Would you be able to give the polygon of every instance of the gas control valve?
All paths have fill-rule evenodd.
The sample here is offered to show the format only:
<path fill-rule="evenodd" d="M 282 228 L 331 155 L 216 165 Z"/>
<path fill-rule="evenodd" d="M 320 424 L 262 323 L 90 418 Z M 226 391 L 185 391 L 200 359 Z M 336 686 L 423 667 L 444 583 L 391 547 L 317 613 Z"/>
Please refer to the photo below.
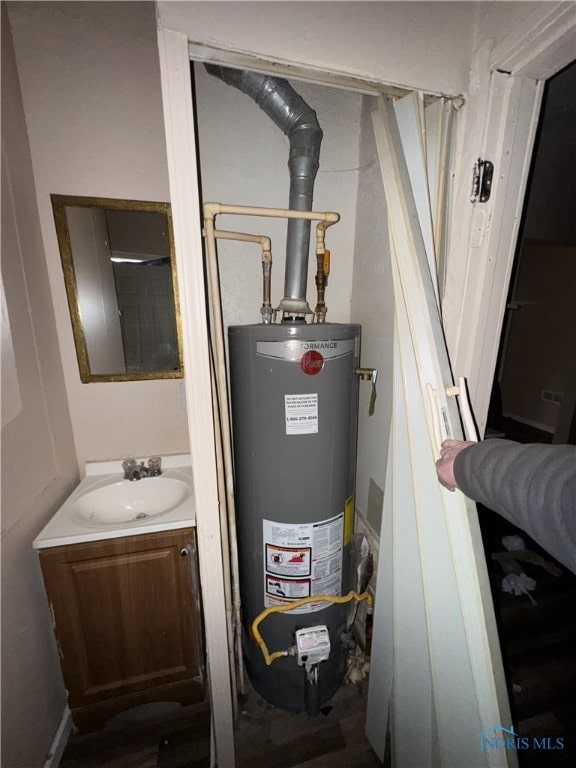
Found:
<path fill-rule="evenodd" d="M 297 659 L 298 665 L 305 667 L 309 678 L 314 677 L 312 682 L 316 682 L 317 665 L 329 658 L 330 652 L 330 641 L 328 629 L 326 625 L 318 625 L 316 626 L 303 628 L 295 632 Z"/>

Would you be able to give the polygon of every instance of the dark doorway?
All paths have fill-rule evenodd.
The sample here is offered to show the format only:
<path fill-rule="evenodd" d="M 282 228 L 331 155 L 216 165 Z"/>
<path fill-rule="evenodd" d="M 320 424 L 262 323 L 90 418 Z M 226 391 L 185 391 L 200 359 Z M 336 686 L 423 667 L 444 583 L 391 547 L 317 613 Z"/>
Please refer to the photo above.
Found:
<path fill-rule="evenodd" d="M 547 82 L 528 188 L 492 396 L 487 438 L 505 438 L 524 443 L 576 443 L 575 417 L 576 387 L 576 62 Z M 478 508 L 499 626 L 501 647 L 507 672 L 515 730 L 521 737 L 563 739 L 564 748 L 553 752 L 529 750 L 517 752 L 521 768 L 552 765 L 559 768 L 576 765 L 576 701 L 574 695 L 576 684 L 576 577 L 528 537 L 489 509 Z M 502 591 L 506 572 L 499 557 L 507 550 L 502 541 L 505 536 L 520 537 L 533 558 L 516 564 L 534 586 L 519 595 Z"/>

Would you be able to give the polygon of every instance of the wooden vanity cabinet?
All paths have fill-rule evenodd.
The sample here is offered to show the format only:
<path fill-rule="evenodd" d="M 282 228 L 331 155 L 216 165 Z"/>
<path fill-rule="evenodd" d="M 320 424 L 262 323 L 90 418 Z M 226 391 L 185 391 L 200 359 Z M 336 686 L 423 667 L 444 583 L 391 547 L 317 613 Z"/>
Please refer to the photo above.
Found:
<path fill-rule="evenodd" d="M 195 530 L 191 528 L 62 546 L 41 550 L 40 558 L 60 654 L 63 673 L 74 721 L 80 731 L 96 730 L 115 714 L 139 705 L 162 701 L 175 701 L 186 705 L 204 700 L 204 667 L 199 582 L 197 572 Z"/>

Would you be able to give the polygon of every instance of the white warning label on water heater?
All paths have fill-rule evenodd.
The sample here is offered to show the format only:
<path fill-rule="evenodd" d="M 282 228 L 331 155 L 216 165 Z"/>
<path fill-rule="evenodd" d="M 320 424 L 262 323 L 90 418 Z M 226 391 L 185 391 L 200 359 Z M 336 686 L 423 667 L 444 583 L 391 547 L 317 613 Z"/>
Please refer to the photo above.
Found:
<path fill-rule="evenodd" d="M 303 434 L 313 434 L 318 433 L 318 393 L 312 393 L 310 394 L 285 394 L 285 415 L 286 435 Z"/>
<path fill-rule="evenodd" d="M 343 528 L 344 514 L 332 518 L 312 523 L 292 524 L 263 520 L 264 582 L 264 606 L 281 605 L 306 597 L 317 595 L 339 596 L 341 592 L 342 574 Z M 325 608 L 327 603 L 322 601 L 317 603 L 313 602 L 295 609 L 293 613 L 309 613 Z"/>

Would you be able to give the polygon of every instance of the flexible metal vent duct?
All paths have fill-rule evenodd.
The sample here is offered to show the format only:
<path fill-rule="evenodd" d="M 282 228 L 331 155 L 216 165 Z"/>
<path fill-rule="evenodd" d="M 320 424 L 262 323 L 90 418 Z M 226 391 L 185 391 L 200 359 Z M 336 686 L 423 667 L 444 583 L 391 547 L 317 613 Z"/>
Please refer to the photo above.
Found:
<path fill-rule="evenodd" d="M 237 88 L 250 96 L 284 133 L 289 138 L 290 148 L 288 164 L 290 176 L 289 209 L 303 211 L 312 211 L 313 186 L 319 165 L 320 146 L 323 134 L 314 111 L 296 92 L 286 80 L 250 71 L 230 69 L 216 65 L 204 64 L 208 73 Z M 278 309 L 291 314 L 304 314 L 310 312 L 306 297 L 308 258 L 310 235 L 310 221 L 290 219 L 288 223 L 287 238 L 284 297 Z"/>

